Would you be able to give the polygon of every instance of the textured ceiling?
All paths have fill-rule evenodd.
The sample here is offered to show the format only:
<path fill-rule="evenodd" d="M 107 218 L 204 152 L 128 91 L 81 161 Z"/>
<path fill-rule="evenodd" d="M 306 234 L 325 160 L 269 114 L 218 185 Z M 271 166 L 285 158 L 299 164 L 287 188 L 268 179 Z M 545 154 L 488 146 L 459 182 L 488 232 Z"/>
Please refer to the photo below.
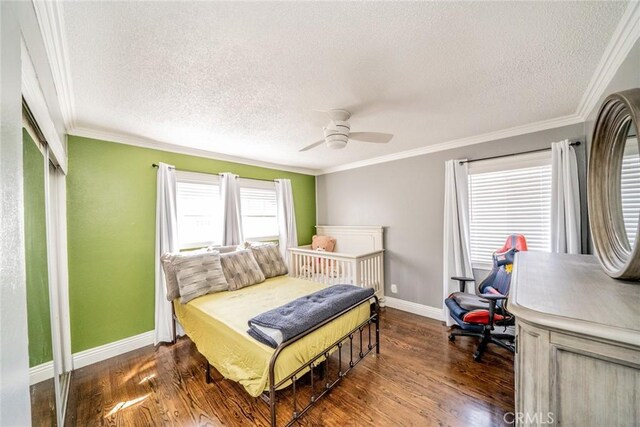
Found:
<path fill-rule="evenodd" d="M 63 5 L 64 20 L 77 127 L 129 135 L 263 161 L 319 169 L 573 114 L 625 9 L 625 2 L 378 3 L 336 3 L 92 2 L 70 2 Z M 322 127 L 329 119 L 313 109 L 346 108 L 353 110 L 352 131 L 378 131 L 396 134 L 387 145 L 352 142 L 344 150 L 330 150 L 324 146 L 299 154 L 298 149 L 322 137 Z"/>

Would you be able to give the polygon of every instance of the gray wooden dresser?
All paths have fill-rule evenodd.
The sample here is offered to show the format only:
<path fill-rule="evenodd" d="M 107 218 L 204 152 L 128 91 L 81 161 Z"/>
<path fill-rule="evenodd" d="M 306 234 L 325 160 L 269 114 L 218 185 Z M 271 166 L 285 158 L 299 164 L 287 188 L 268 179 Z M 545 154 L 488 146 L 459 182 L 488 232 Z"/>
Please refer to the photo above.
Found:
<path fill-rule="evenodd" d="M 640 426 L 640 283 L 614 280 L 603 272 L 596 257 L 589 255 L 567 255 L 536 252 L 521 252 L 516 255 L 508 308 L 516 317 L 516 355 L 515 360 L 516 412 L 514 418 L 517 425 L 618 426 Z"/>

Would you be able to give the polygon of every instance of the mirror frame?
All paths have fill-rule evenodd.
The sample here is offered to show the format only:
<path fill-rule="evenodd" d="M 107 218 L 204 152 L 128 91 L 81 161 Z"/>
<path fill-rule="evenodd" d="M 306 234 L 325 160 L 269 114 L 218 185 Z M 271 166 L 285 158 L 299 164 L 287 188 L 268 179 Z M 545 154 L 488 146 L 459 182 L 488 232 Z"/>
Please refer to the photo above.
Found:
<path fill-rule="evenodd" d="M 588 207 L 591 233 L 595 251 L 605 272 L 613 278 L 635 280 L 640 279 L 640 246 L 637 238 L 632 246 L 630 245 L 625 228 L 622 210 L 621 193 L 621 175 L 622 160 L 627 139 L 629 126 L 634 126 L 637 132 L 640 121 L 640 89 L 633 89 L 609 95 L 602 104 L 595 122 L 591 146 L 588 173 Z M 640 230 L 640 220 L 635 229 Z"/>

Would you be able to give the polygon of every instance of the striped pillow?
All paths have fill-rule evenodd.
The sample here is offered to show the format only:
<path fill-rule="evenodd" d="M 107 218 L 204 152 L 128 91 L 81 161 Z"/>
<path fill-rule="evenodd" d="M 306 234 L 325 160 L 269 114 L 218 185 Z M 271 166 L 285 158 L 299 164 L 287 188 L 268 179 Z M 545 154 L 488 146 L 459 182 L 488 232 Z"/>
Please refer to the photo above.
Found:
<path fill-rule="evenodd" d="M 164 253 L 160 258 L 165 277 L 165 282 L 167 294 L 167 300 L 170 301 L 180 297 L 180 293 L 175 266 L 173 263 L 176 256 L 178 255 L 191 256 L 205 251 L 203 250 L 197 250 L 195 251 L 191 251 L 180 253 Z"/>
<path fill-rule="evenodd" d="M 252 250 L 240 250 L 235 252 L 221 254 L 220 257 L 224 274 L 229 285 L 229 290 L 236 290 L 265 281 L 265 277 L 251 251 Z"/>
<path fill-rule="evenodd" d="M 274 243 L 261 245 L 251 246 L 251 250 L 260 268 L 264 274 L 265 278 L 270 278 L 287 274 L 288 270 L 286 265 L 280 253 L 278 246 Z"/>
<path fill-rule="evenodd" d="M 161 256 L 161 262 L 163 269 L 165 278 L 165 282 L 167 294 L 167 300 L 172 301 L 180 296 L 179 287 L 175 267 L 173 263 L 176 254 L 166 253 Z"/>
<path fill-rule="evenodd" d="M 173 263 L 175 268 L 180 294 L 180 301 L 183 305 L 197 297 L 210 293 L 218 292 L 227 290 L 229 286 L 223 273 L 220 258 L 220 254 L 216 252 L 206 252 L 193 255 L 175 255 Z"/>

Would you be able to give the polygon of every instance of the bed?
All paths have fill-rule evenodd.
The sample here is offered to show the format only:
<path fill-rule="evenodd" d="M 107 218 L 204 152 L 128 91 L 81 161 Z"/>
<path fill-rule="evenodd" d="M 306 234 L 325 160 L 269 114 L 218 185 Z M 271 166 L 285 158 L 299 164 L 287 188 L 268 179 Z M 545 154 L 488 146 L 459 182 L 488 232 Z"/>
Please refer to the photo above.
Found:
<path fill-rule="evenodd" d="M 209 381 L 209 364 L 226 378 L 238 382 L 252 397 L 260 396 L 270 404 L 272 425 L 276 425 L 276 391 L 289 386 L 293 389 L 293 408 L 287 425 L 291 425 L 311 407 L 314 403 L 340 381 L 348 371 L 374 349 L 379 353 L 379 305 L 377 296 L 354 305 L 308 331 L 281 344 L 275 349 L 259 342 L 247 334 L 247 323 L 249 319 L 263 312 L 283 305 L 299 297 L 313 293 L 328 285 L 289 276 L 279 276 L 267 280 L 262 283 L 235 291 L 220 292 L 201 296 L 186 304 L 180 304 L 177 299 L 173 301 L 174 317 L 182 326 L 199 351 L 208 360 L 207 381 Z M 298 406 L 295 395 L 300 378 L 307 372 L 319 367 L 330 354 L 339 352 L 340 368 L 335 380 L 326 379 L 317 394 L 312 381 L 311 400 Z"/>

